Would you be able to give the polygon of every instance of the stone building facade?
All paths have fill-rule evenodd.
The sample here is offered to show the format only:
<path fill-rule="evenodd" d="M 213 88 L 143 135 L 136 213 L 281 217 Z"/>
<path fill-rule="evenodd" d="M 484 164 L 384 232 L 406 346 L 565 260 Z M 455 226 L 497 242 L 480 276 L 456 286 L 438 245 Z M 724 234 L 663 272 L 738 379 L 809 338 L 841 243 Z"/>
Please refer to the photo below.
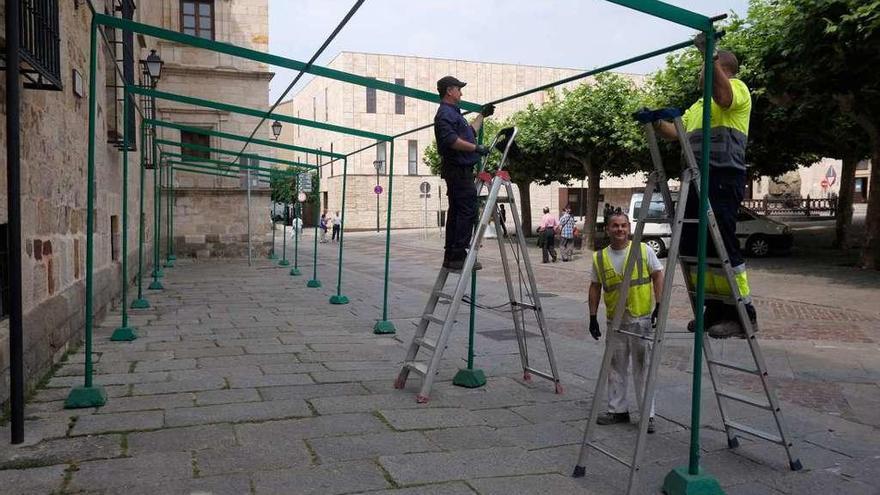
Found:
<path fill-rule="evenodd" d="M 25 375 L 28 387 L 34 385 L 69 348 L 81 341 L 84 323 L 85 246 L 89 86 L 89 29 L 92 14 L 86 2 L 58 2 L 60 41 L 60 73 L 63 84 L 61 91 L 22 90 L 21 129 L 22 285 Z M 138 141 L 129 155 L 128 222 L 122 222 L 122 151 L 110 141 L 118 138 L 121 127 L 121 105 L 113 74 L 123 51 L 117 45 L 116 52 L 99 37 L 97 84 L 95 240 L 94 257 L 94 309 L 98 316 L 119 303 L 122 256 L 127 257 L 130 279 L 137 276 L 139 187 L 138 175 L 142 143 Z M 137 63 L 154 48 L 166 62 L 158 89 L 232 102 L 254 108 L 267 108 L 269 71 L 264 67 L 135 35 L 134 48 L 135 75 L 141 73 Z M 244 193 L 239 180 L 195 178 L 180 172 L 175 178 L 177 197 L 175 232 L 181 252 L 187 240 L 203 253 L 215 234 L 218 253 L 240 255 L 244 228 Z M 263 50 L 268 49 L 268 0 L 223 0 L 191 2 L 183 0 L 135 0 L 133 20 L 181 31 L 181 7 L 185 3 L 211 3 L 215 39 Z M 234 116 L 179 107 L 159 101 L 160 118 L 246 134 L 257 124 Z M 5 308 L 0 320 L 0 405 L 9 397 L 9 331 Z M 252 222 L 255 238 L 262 240 L 269 231 L 267 190 L 255 192 Z M 147 172 L 144 197 L 146 252 L 151 253 L 153 236 L 153 174 Z M 6 153 L 0 153 L 0 218 L 4 239 L 7 225 Z M 91 0 L 97 11 L 119 16 L 119 0 Z M 128 253 L 121 253 L 121 228 L 127 223 Z M 6 127 L 0 125 L 0 147 L 6 147 Z M 5 88 L 7 71 L 0 72 L 0 85 Z M 109 39 L 121 39 L 121 33 L 107 31 Z M 178 141 L 181 136 L 166 134 L 165 138 Z M 149 254 L 145 255 L 145 270 L 149 271 Z M 0 112 L 5 119 L 6 105 L 4 100 Z M 225 147 L 227 143 L 211 142 L 212 146 Z M 214 220 L 225 216 L 226 222 Z"/>
<path fill-rule="evenodd" d="M 463 98 L 468 101 L 483 102 L 507 96 L 582 72 L 582 70 L 342 51 L 328 65 L 328 67 L 432 92 L 436 91 L 436 81 L 446 75 L 453 75 L 468 84 L 463 90 Z M 290 100 L 282 103 L 277 111 L 296 117 L 392 135 L 432 123 L 438 105 L 322 78 L 314 78 Z M 435 140 L 431 126 L 394 140 L 393 228 L 423 228 L 427 216 L 428 227 L 436 227 L 441 214 L 447 209 L 444 181 L 432 174 L 423 161 L 424 151 Z M 349 158 L 346 227 L 353 230 L 376 229 L 377 203 L 374 188 L 378 184 L 383 190 L 378 203 L 379 228 L 385 228 L 391 150 L 389 144 L 372 147 Z M 348 153 L 374 144 L 371 140 L 291 125 L 284 128 L 280 138 L 284 143 Z M 555 212 L 572 198 L 586 197 L 579 184 L 531 185 L 531 211 L 533 220 L 540 217 L 542 207 L 549 206 Z M 343 165 L 341 161 L 321 166 L 322 205 L 331 211 L 340 210 Z M 548 93 L 540 92 L 499 105 L 494 118 L 503 119 L 531 104 L 541 105 Z M 643 187 L 643 178 L 633 177 L 606 183 L 610 192 L 624 194 L 628 203 L 629 193 L 635 187 Z M 283 152 L 288 157 L 315 163 L 315 158 L 301 153 Z M 431 187 L 431 198 L 421 197 L 419 186 L 426 181 Z M 377 174 L 373 161 L 383 160 L 387 163 Z M 626 75 L 640 82 L 643 76 Z M 625 191 L 610 191 L 615 188 L 623 187 Z"/>

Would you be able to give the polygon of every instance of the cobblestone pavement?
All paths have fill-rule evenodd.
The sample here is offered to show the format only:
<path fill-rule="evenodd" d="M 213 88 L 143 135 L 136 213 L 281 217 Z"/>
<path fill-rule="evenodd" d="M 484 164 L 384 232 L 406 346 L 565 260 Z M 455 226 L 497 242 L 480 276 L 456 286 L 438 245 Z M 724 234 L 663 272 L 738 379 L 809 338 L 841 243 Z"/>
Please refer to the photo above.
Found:
<path fill-rule="evenodd" d="M 324 287 L 308 289 L 310 242 L 302 242 L 299 260 L 304 276 L 291 277 L 288 269 L 262 259 L 250 267 L 242 261 L 180 262 L 166 272 L 165 291 L 147 294 L 153 308 L 132 313 L 141 338 L 126 344 L 107 340 L 119 320 L 118 312 L 107 315 L 96 329 L 96 380 L 111 396 L 104 408 L 65 411 L 61 406 L 71 386 L 82 384 L 83 351 L 72 353 L 27 405 L 27 444 L 10 447 L 6 431 L 0 451 L 0 491 L 5 493 L 172 494 L 180 493 L 411 494 L 623 493 L 627 471 L 601 454 L 590 455 L 585 479 L 570 479 L 604 345 L 586 336 L 583 325 L 588 253 L 581 253 L 573 263 L 535 264 L 565 393 L 557 396 L 547 380 L 523 381 L 509 314 L 504 314 L 500 267 L 493 244 L 486 244 L 476 293 L 482 309 L 477 310 L 476 363 L 488 376 L 487 386 L 469 390 L 450 385 L 466 354 L 465 309 L 444 357 L 429 405 L 414 403 L 419 380 L 413 376 L 402 391 L 391 387 L 442 256 L 438 239 L 403 232 L 393 241 L 390 316 L 399 330 L 394 336 L 375 336 L 370 329 L 381 314 L 384 238 L 371 233 L 347 234 L 343 292 L 352 299 L 348 306 L 331 306 L 327 301 L 336 288 L 336 245 L 319 245 L 318 276 Z M 875 493 L 880 471 L 880 375 L 878 286 L 868 282 L 848 286 L 832 275 L 853 302 L 847 306 L 823 304 L 828 287 L 820 276 L 796 274 L 797 282 L 762 261 L 750 271 L 760 316 L 762 344 L 805 470 L 790 472 L 782 448 L 744 437 L 738 450 L 728 449 L 714 400 L 703 400 L 702 465 L 732 494 Z M 657 401 L 658 433 L 650 437 L 637 493 L 657 493 L 666 472 L 687 462 L 690 412 L 690 339 L 686 333 L 672 335 L 663 357 Z M 636 430 L 633 425 L 616 425 L 600 429 L 599 440 L 608 449 L 629 453 Z M 682 289 L 676 289 L 669 330 L 681 332 L 690 316 Z M 724 341 L 714 347 L 727 360 L 746 357 L 743 341 Z M 772 417 L 733 408 L 740 419 L 766 428 Z M 527 339 L 535 367 L 547 367 L 539 338 Z M 744 391 L 758 391 L 756 383 L 725 374 L 724 381 Z"/>

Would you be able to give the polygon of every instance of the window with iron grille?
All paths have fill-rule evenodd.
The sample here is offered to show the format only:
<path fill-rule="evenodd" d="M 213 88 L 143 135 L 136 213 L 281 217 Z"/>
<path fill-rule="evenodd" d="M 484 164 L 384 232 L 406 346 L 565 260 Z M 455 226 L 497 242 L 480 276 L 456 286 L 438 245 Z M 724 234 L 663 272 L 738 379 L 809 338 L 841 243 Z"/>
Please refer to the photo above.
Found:
<path fill-rule="evenodd" d="M 210 135 L 195 132 L 185 131 L 180 131 L 180 137 L 181 143 L 194 144 L 206 147 L 210 146 Z M 188 157 L 210 159 L 210 152 L 206 150 L 195 149 L 188 147 L 181 147 L 181 154 Z"/>
<path fill-rule="evenodd" d="M 215 39 L 214 18 L 214 0 L 180 0 L 180 20 L 181 32 L 191 35 L 211 40 Z"/>
<path fill-rule="evenodd" d="M 405 98 L 403 95 L 395 94 L 395 114 L 401 115 L 405 114 Z M 399 78 L 395 80 L 395 84 L 403 86 L 405 85 L 405 80 Z"/>
<path fill-rule="evenodd" d="M 24 78 L 24 87 L 30 89 L 59 90 L 63 88 L 60 65 L 60 36 L 58 0 L 41 0 L 39 1 L 21 1 L 20 43 L 21 73 Z"/>
<path fill-rule="evenodd" d="M 376 113 L 376 88 L 366 87 L 366 113 Z M 375 80 L 375 77 L 368 78 Z"/>
<path fill-rule="evenodd" d="M 408 140 L 408 175 L 418 175 L 418 140 Z"/>
<path fill-rule="evenodd" d="M 124 132 L 128 134 L 128 150 L 135 150 L 137 140 L 135 135 L 136 131 L 134 106 L 130 107 L 130 111 L 127 120 L 123 123 L 124 113 L 124 85 L 134 83 L 135 70 L 134 65 L 133 33 L 124 31 L 107 26 L 104 30 L 113 54 L 113 60 L 108 67 L 105 76 L 108 100 L 113 102 L 108 111 L 107 132 L 108 142 L 118 148 L 123 148 Z M 133 20 L 135 7 L 133 0 L 114 0 L 113 5 L 113 15 L 118 15 L 127 20 Z M 121 73 L 117 70 L 117 66 L 121 66 Z M 109 11 L 104 12 L 109 15 Z"/>

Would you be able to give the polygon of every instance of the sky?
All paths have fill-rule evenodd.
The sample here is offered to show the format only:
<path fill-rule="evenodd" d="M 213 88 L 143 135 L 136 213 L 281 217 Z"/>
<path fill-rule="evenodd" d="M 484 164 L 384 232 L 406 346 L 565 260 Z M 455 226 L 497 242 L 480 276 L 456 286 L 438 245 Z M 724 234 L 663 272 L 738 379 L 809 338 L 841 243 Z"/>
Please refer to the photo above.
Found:
<path fill-rule="evenodd" d="M 601 0 L 474 0 L 462 2 L 419 0 L 367 0 L 315 63 L 325 65 L 341 51 L 354 51 L 518 64 L 588 69 L 641 54 L 688 39 L 696 33 L 687 28 Z M 269 0 L 269 49 L 271 53 L 305 62 L 309 60 L 353 5 L 355 0 Z M 666 0 L 672 4 L 710 16 L 732 12 L 744 15 L 749 0 Z M 294 71 L 274 67 L 276 74 L 270 86 L 270 97 L 273 102 L 281 95 L 296 75 Z M 619 69 L 626 72 L 649 73 L 663 66 L 664 57 L 657 57 Z M 311 78 L 306 75 L 285 99 L 289 98 Z"/>

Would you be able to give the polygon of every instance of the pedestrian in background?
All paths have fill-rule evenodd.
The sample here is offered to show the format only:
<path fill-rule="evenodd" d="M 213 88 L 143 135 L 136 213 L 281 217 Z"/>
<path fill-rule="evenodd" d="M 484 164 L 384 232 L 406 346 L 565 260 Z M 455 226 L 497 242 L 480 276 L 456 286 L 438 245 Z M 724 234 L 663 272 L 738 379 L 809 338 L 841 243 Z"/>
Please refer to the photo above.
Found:
<path fill-rule="evenodd" d="M 560 248 L 561 254 L 561 258 L 563 262 L 571 261 L 573 257 L 574 239 L 574 232 L 576 224 L 576 219 L 571 213 L 571 207 L 570 204 L 566 205 L 563 214 L 559 221 L 559 227 L 561 239 L 561 244 Z"/>
<path fill-rule="evenodd" d="M 326 211 L 321 214 L 319 225 L 320 232 L 320 243 L 327 243 L 328 241 L 327 237 L 328 225 L 328 218 Z"/>
<path fill-rule="evenodd" d="M 543 237 L 542 254 L 542 263 L 548 263 L 551 256 L 554 263 L 557 261 L 557 254 L 555 248 L 555 240 L 556 228 L 559 224 L 557 218 L 550 213 L 550 208 L 545 206 L 543 210 L 544 214 L 538 229 L 538 234 Z"/>
<path fill-rule="evenodd" d="M 339 242 L 340 235 L 341 229 L 341 218 L 339 212 L 337 211 L 332 218 L 332 234 L 331 239 L 335 242 Z"/>
<path fill-rule="evenodd" d="M 507 213 L 504 204 L 498 204 L 499 208 L 500 226 L 502 230 L 504 236 L 507 237 L 508 235 L 505 223 L 506 223 Z"/>

